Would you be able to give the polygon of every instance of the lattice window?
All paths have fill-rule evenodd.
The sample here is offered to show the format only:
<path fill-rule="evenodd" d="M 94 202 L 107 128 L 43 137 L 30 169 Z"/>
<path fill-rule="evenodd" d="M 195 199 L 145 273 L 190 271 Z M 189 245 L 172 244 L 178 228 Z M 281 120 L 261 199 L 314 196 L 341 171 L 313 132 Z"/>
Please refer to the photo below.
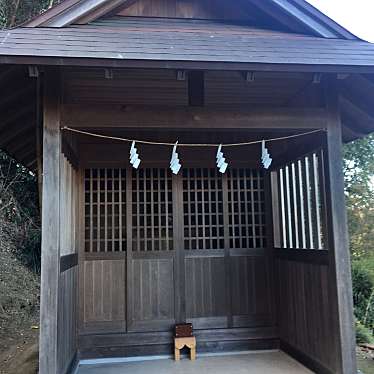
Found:
<path fill-rule="evenodd" d="M 172 187 L 172 178 L 170 173 L 167 169 L 147 168 L 136 171 L 134 170 L 132 176 L 132 223 L 133 227 L 132 236 L 132 251 L 156 251 L 173 250 L 173 210 Z"/>
<path fill-rule="evenodd" d="M 265 216 L 265 197 L 263 172 L 258 170 L 244 169 L 231 169 L 228 174 L 228 190 L 229 230 L 229 238 L 230 248 L 240 249 L 253 248 L 262 248 L 266 247 Z"/>
<path fill-rule="evenodd" d="M 85 252 L 113 252 L 126 250 L 126 221 L 125 217 L 126 207 L 126 170 L 122 169 L 85 169 L 84 191 L 85 195 Z"/>
<path fill-rule="evenodd" d="M 322 155 L 322 150 L 308 155 L 286 165 L 277 171 L 277 185 L 279 205 L 279 246 L 283 248 L 321 249 L 325 248 L 323 234 L 323 222 L 322 167 L 323 158 Z"/>
<path fill-rule="evenodd" d="M 218 174 L 216 169 L 201 168 L 203 169 L 183 169 L 183 204 L 184 226 L 184 248 L 187 250 L 202 249 L 224 249 L 224 233 L 222 176 Z"/>

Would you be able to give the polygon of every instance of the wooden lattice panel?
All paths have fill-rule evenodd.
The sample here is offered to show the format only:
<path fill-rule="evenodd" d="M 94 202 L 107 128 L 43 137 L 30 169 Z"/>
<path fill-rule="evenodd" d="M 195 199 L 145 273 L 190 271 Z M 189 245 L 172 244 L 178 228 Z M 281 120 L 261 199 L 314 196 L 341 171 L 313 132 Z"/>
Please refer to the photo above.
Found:
<path fill-rule="evenodd" d="M 84 185 L 85 189 L 85 252 L 119 252 L 126 251 L 126 170 L 122 169 L 86 169 Z"/>
<path fill-rule="evenodd" d="M 202 169 L 183 169 L 183 204 L 184 226 L 184 248 L 187 250 L 204 249 L 224 249 L 224 231 L 223 208 L 223 188 L 222 177 L 216 169 L 200 168 Z"/>
<path fill-rule="evenodd" d="M 325 245 L 323 235 L 324 202 L 323 189 L 323 156 L 322 151 L 314 152 L 287 164 L 277 171 L 277 182 L 279 205 L 280 239 L 280 247 L 285 248 L 318 249 L 324 249 Z"/>
<path fill-rule="evenodd" d="M 265 203 L 264 180 L 262 171 L 249 169 L 231 169 L 228 174 L 228 190 L 229 234 L 229 243 L 231 249 L 262 248 L 266 247 L 265 218 Z"/>
<path fill-rule="evenodd" d="M 134 252 L 141 251 L 156 251 L 173 250 L 173 207 L 172 184 L 172 178 L 170 172 L 166 169 L 150 168 L 133 171 L 132 178 L 132 249 Z"/>

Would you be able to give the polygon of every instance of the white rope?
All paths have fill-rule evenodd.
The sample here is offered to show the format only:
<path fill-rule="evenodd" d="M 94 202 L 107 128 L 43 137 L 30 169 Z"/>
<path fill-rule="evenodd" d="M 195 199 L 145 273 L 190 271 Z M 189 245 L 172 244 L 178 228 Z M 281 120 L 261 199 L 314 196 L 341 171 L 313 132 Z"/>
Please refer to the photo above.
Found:
<path fill-rule="evenodd" d="M 65 126 L 60 130 L 68 131 L 85 135 L 100 138 L 113 140 L 126 142 L 152 145 L 169 146 L 174 146 L 176 143 L 150 141 L 142 140 L 131 139 L 120 137 L 111 136 L 94 133 L 76 129 Z M 261 144 L 263 140 L 255 140 L 257 141 L 252 141 L 237 143 L 231 143 L 223 144 L 219 143 L 215 144 L 209 143 L 178 143 L 178 147 L 216 147 L 220 146 L 225 147 L 246 146 L 256 144 Z M 267 139 L 265 139 L 266 142 L 270 142 L 284 140 L 308 135 L 319 132 L 325 132 L 325 129 L 318 129 L 302 133 L 279 137 Z"/>

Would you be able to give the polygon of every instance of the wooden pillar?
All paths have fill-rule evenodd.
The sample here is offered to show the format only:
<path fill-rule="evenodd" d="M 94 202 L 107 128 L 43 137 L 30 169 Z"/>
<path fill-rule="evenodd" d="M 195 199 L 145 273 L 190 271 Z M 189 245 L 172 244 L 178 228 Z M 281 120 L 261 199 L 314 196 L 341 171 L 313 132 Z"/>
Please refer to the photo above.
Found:
<path fill-rule="evenodd" d="M 40 341 L 39 374 L 57 374 L 58 351 L 57 342 L 58 292 L 60 268 L 60 247 L 59 238 L 60 212 L 59 199 L 60 177 L 60 97 L 60 77 L 59 70 L 48 68 L 45 72 L 43 127 L 43 192 L 42 213 L 41 292 L 40 319 Z"/>
<path fill-rule="evenodd" d="M 327 238 L 330 257 L 331 291 L 331 302 L 333 318 L 336 323 L 335 329 L 336 333 L 334 337 L 337 345 L 336 360 L 337 373 L 348 374 L 357 373 L 355 350 L 355 340 L 351 275 L 350 257 L 347 224 L 346 208 L 344 190 L 344 181 L 342 163 L 342 144 L 341 123 L 339 111 L 336 77 L 329 77 L 325 83 L 325 95 L 328 114 L 327 125 L 327 132 L 325 140 L 325 169 L 327 216 Z"/>

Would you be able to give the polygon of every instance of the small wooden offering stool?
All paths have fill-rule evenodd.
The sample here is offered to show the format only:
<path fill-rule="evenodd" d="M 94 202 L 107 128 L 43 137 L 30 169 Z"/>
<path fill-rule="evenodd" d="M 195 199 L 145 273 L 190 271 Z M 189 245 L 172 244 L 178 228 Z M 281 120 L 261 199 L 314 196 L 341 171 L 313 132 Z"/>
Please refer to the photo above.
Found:
<path fill-rule="evenodd" d="M 175 325 L 174 337 L 175 353 L 175 359 L 176 361 L 180 360 L 180 350 L 185 346 L 190 349 L 190 359 L 195 361 L 196 355 L 196 339 L 193 335 L 193 327 L 191 323 L 186 323 L 180 324 Z"/>
<path fill-rule="evenodd" d="M 185 346 L 189 348 L 190 350 L 190 359 L 195 361 L 196 357 L 196 338 L 193 336 L 190 337 L 176 337 L 174 338 L 175 350 L 175 360 L 178 361 L 180 360 L 180 350 Z"/>

